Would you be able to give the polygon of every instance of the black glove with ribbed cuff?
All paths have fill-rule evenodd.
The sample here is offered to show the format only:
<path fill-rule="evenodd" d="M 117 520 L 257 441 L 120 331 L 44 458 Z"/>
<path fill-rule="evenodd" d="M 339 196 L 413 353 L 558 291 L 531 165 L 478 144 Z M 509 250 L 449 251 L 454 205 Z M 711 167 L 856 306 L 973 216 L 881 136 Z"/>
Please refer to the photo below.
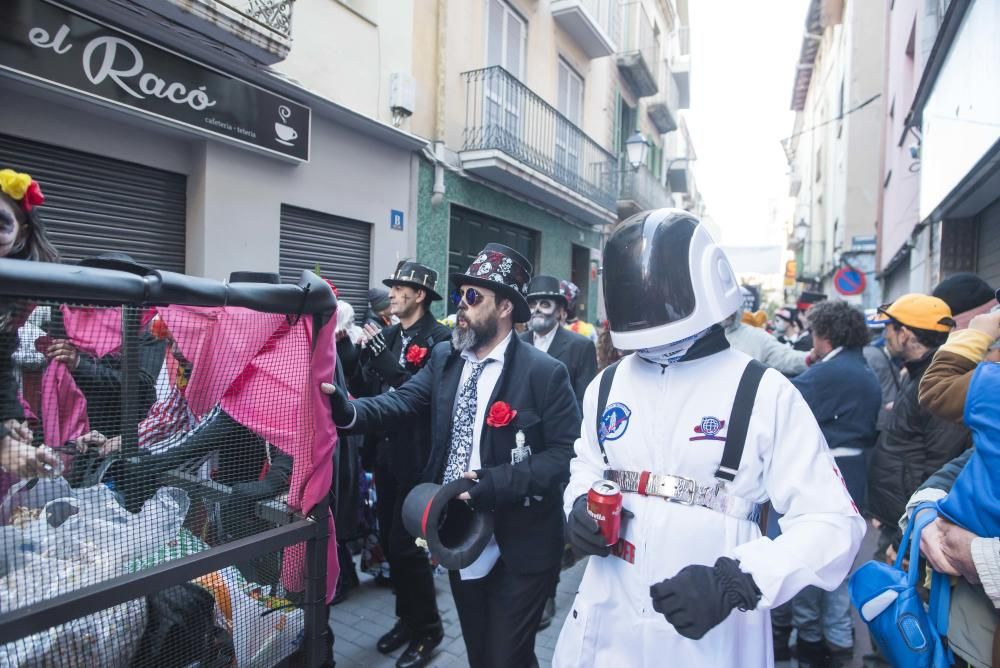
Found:
<path fill-rule="evenodd" d="M 583 494 L 574 501 L 573 507 L 568 517 L 565 532 L 567 542 L 580 554 L 604 557 L 610 555 L 611 549 L 606 543 L 604 536 L 601 532 L 596 520 L 587 512 L 587 495 Z"/>
<path fill-rule="evenodd" d="M 707 632 L 726 619 L 733 609 L 744 611 L 755 609 L 762 595 L 751 575 L 740 571 L 738 560 L 720 556 L 713 567 L 698 565 L 687 566 L 676 575 L 650 587 L 650 593 L 654 610 L 663 614 L 667 621 L 672 624 L 680 635 L 695 640 L 702 638 Z"/>

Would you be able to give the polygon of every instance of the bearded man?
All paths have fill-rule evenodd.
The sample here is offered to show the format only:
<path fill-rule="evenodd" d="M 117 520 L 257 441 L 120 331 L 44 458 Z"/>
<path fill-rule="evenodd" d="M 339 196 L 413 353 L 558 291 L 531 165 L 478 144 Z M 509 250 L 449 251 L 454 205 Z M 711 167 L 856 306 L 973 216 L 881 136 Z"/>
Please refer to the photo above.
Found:
<path fill-rule="evenodd" d="M 430 415 L 432 448 L 422 479 L 427 482 L 448 483 L 462 477 L 478 481 L 472 489 L 458 497 L 467 500 L 475 511 L 494 513 L 494 535 L 473 564 L 449 575 L 471 668 L 538 665 L 533 646 L 543 608 L 559 570 L 563 548 L 563 517 L 560 507 L 560 485 L 567 480 L 573 443 L 580 429 L 580 416 L 565 366 L 513 335 L 514 323 L 529 321 L 530 313 L 526 299 L 532 265 L 517 252 L 502 244 L 488 244 L 465 273 L 451 275 L 458 311 L 451 344 L 440 343 L 433 350 L 428 364 L 394 392 L 352 401 L 327 383 L 321 387 L 330 397 L 333 417 L 338 426 L 363 430 L 390 426 L 404 419 Z"/>

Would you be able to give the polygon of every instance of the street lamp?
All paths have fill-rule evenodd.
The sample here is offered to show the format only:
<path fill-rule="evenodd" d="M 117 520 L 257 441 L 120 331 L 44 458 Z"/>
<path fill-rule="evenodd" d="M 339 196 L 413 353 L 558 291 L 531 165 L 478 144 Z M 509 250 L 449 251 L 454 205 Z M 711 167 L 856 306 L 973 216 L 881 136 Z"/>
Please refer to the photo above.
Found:
<path fill-rule="evenodd" d="M 793 234 L 795 239 L 799 242 L 804 242 L 807 237 L 810 226 L 803 217 L 793 226 Z"/>
<path fill-rule="evenodd" d="M 648 143 L 638 130 L 625 142 L 626 153 L 629 163 L 634 171 L 646 162 L 646 156 L 648 148 Z"/>

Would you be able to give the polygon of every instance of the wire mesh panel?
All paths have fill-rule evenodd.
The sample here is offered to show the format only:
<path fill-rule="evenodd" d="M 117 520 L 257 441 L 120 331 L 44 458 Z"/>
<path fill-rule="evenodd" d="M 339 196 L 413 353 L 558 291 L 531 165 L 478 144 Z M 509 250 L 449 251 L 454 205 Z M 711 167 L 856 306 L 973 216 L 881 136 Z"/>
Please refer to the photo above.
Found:
<path fill-rule="evenodd" d="M 287 503 L 294 470 L 300 481 L 302 464 L 310 461 L 314 434 L 307 393 L 316 322 L 300 313 L 268 313 L 238 306 L 191 306 L 182 304 L 93 303 L 22 297 L 0 298 L 0 356 L 8 354 L 16 383 L 2 383 L 4 406 L 15 400 L 22 410 L 17 418 L 5 417 L 4 472 L 0 473 L 0 666 L 274 666 L 318 641 L 316 619 L 326 628 L 322 593 L 303 591 L 303 554 L 325 548 L 304 539 L 320 533 Z M 323 560 L 309 555 L 313 580 L 325 578 Z M 52 623 L 39 623 L 38 606 L 50 606 Z M 313 663 L 319 654 L 314 644 L 308 647 Z M 6 456 L 23 450 L 21 461 Z"/>

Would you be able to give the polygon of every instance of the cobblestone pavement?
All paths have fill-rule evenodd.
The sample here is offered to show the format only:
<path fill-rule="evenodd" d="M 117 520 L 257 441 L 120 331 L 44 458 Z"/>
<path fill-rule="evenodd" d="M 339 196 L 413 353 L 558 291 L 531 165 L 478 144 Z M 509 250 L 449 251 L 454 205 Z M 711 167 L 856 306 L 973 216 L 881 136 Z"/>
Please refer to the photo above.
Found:
<path fill-rule="evenodd" d="M 360 666 L 375 668 L 391 668 L 404 649 L 400 649 L 389 656 L 379 654 L 375 647 L 378 638 L 393 627 L 395 622 L 393 594 L 389 588 L 376 586 L 372 577 L 361 574 L 359 587 L 351 591 L 346 600 L 331 609 L 330 625 L 335 635 L 335 657 L 338 668 L 354 668 Z M 438 606 L 443 618 L 445 638 L 428 665 L 433 668 L 455 668 L 468 666 L 465 648 L 457 615 L 450 591 L 447 575 L 442 573 L 435 577 Z M 556 599 L 556 616 L 551 626 L 537 635 L 535 650 L 541 666 L 550 666 L 559 631 L 571 605 L 584 571 L 586 561 L 582 560 L 562 573 Z"/>
<path fill-rule="evenodd" d="M 372 578 L 362 573 L 360 586 L 351 592 L 346 600 L 332 609 L 329 622 L 335 633 L 335 657 L 339 668 L 354 668 L 358 666 L 377 668 L 392 668 L 402 649 L 387 657 L 374 650 L 377 639 L 394 625 L 394 598 L 390 589 L 376 586 Z M 446 574 L 442 573 L 435 577 L 438 603 L 444 622 L 445 638 L 428 665 L 434 668 L 456 668 L 468 666 L 464 644 Z M 582 560 L 571 568 L 562 572 L 556 600 L 556 616 L 551 626 L 536 637 L 536 654 L 542 667 L 550 666 L 559 631 L 571 605 L 586 566 L 586 560 Z M 855 620 L 856 642 L 855 657 L 849 668 L 862 667 L 862 656 L 871 651 L 866 627 L 858 619 L 856 611 L 852 611 Z M 855 568 L 869 559 L 875 547 L 875 532 L 870 530 L 855 562 Z M 797 661 L 776 663 L 776 668 L 796 668 Z"/>

